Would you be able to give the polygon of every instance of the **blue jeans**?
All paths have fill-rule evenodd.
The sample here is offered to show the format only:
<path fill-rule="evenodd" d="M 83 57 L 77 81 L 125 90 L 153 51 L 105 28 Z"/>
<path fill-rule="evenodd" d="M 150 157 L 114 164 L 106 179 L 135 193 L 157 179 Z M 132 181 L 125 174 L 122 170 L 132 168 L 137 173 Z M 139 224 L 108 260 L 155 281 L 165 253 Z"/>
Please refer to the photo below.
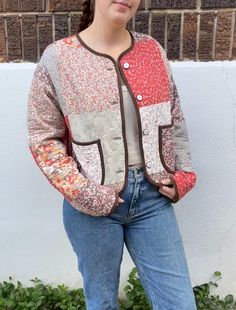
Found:
<path fill-rule="evenodd" d="M 146 178 L 142 168 L 128 169 L 128 181 L 125 191 L 120 196 L 125 202 L 119 204 L 114 213 L 109 216 L 91 216 L 81 212 L 70 205 L 68 201 L 64 198 L 63 207 L 63 222 L 68 238 L 77 257 L 78 267 L 83 279 L 83 286 L 87 310 L 119 310 L 118 295 L 120 272 L 120 267 L 122 260 L 124 243 L 138 271 L 140 280 L 153 310 L 197 310 L 191 283 L 181 235 L 177 222 L 173 206 L 170 199 L 158 191 L 157 187 L 149 182 Z"/>

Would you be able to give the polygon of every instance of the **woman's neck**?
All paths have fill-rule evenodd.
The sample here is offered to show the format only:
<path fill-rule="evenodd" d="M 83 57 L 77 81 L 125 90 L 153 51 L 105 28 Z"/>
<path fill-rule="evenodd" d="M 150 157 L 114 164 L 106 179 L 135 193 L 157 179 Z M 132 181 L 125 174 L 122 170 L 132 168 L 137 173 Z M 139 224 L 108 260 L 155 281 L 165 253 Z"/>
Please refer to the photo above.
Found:
<path fill-rule="evenodd" d="M 106 26 L 108 25 L 101 24 L 103 25 L 98 25 L 93 22 L 90 26 L 81 32 L 83 37 L 84 35 L 90 42 L 93 45 L 94 49 L 99 48 L 97 49 L 101 48 L 108 49 L 112 47 L 115 48 L 121 45 L 129 45 L 130 41 L 130 35 L 126 28 L 125 27 L 113 28 Z"/>

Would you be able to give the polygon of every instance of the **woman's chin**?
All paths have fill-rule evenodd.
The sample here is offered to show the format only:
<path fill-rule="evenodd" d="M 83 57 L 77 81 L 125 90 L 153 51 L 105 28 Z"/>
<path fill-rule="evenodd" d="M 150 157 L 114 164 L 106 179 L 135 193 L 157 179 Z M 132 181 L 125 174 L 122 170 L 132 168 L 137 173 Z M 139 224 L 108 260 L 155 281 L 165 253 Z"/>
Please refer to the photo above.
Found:
<path fill-rule="evenodd" d="M 113 25 L 113 26 L 118 28 L 126 26 L 126 24 L 127 24 L 129 20 L 123 18 L 115 17 L 114 18 L 110 20 L 112 25 Z"/>

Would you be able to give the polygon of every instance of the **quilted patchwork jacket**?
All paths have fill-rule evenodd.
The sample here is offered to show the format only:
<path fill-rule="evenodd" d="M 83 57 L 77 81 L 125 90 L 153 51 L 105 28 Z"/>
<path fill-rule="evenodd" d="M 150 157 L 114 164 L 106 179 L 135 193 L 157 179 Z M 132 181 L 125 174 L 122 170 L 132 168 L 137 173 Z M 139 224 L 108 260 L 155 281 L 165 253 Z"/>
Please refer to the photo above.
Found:
<path fill-rule="evenodd" d="M 28 145 L 35 161 L 49 181 L 76 209 L 93 216 L 106 216 L 112 214 L 118 205 L 118 197 L 124 190 L 127 183 L 128 157 L 121 83 L 123 79 L 131 95 L 138 119 L 140 149 L 145 175 L 148 180 L 159 188 L 162 178 L 172 178 L 176 192 L 176 196 L 169 200 L 174 203 L 180 200 L 186 193 L 192 189 L 196 181 L 196 175 L 192 167 L 188 135 L 184 116 L 180 104 L 180 100 L 176 86 L 166 54 L 159 42 L 149 35 L 129 30 L 132 41 L 131 46 L 120 54 L 117 60 L 109 55 L 92 50 L 82 39 L 78 33 L 53 42 L 46 47 L 34 72 L 28 97 L 27 123 L 28 129 Z"/>

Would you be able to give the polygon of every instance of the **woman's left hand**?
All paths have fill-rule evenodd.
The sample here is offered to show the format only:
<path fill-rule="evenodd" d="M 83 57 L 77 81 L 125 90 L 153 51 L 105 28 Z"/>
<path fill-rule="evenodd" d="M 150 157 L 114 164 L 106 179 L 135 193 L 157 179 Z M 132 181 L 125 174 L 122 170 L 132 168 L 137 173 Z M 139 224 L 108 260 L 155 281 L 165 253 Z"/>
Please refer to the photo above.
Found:
<path fill-rule="evenodd" d="M 173 187 L 165 186 L 165 185 L 173 185 L 173 182 L 169 179 L 163 179 L 161 182 L 162 184 L 166 184 L 159 187 L 159 192 L 164 195 L 171 199 L 173 199 L 175 196 L 176 192 L 174 186 Z"/>

